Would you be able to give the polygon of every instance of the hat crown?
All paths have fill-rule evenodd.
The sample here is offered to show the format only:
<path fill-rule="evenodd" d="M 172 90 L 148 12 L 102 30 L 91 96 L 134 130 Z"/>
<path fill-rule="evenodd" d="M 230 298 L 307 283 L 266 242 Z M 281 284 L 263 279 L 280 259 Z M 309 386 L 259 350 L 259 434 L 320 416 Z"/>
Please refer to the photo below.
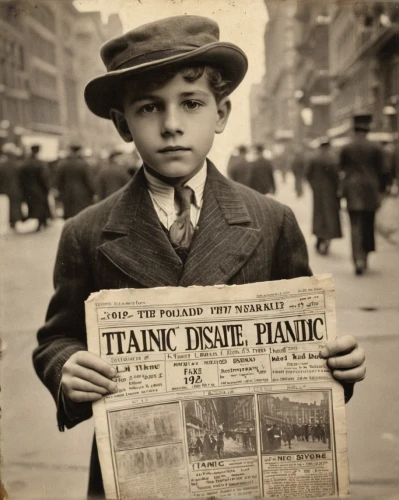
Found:
<path fill-rule="evenodd" d="M 165 56 L 174 54 L 183 53 L 219 41 L 219 28 L 216 22 L 206 17 L 185 15 L 183 16 L 175 16 L 145 24 L 107 42 L 103 46 L 101 50 L 101 57 L 108 71 L 122 69 L 127 65 L 132 66 L 147 62 L 159 57 L 161 51 Z"/>

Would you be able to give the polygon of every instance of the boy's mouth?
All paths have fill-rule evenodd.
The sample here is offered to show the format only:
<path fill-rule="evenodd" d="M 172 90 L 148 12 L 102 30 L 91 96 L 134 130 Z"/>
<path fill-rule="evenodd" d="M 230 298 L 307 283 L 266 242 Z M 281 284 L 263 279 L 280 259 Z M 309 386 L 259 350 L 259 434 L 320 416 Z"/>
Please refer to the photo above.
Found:
<path fill-rule="evenodd" d="M 190 148 L 186 148 L 181 146 L 168 146 L 157 151 L 160 153 L 178 152 L 185 151 L 190 151 Z"/>

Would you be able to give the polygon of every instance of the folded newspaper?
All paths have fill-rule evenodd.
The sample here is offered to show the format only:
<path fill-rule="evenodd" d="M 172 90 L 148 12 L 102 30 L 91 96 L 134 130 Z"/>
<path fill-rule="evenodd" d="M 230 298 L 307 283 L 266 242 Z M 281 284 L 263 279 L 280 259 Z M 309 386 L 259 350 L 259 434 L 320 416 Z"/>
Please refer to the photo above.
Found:
<path fill-rule="evenodd" d="M 89 350 L 116 368 L 118 391 L 93 404 L 96 436 L 104 485 L 107 499 L 130 500 L 157 498 L 302 498 L 347 496 L 349 487 L 344 396 L 342 386 L 334 380 L 319 353 L 321 348 L 336 336 L 335 293 L 331 274 L 313 277 L 235 286 L 105 290 L 92 294 L 86 302 L 86 319 Z"/>

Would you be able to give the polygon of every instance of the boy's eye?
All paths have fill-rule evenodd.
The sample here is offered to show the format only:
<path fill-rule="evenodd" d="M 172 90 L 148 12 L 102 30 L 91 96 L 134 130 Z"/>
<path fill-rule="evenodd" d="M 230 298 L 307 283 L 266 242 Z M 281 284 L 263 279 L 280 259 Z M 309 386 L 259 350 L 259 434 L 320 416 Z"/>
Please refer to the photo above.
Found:
<path fill-rule="evenodd" d="M 154 112 L 157 110 L 157 106 L 154 104 L 148 104 L 144 105 L 139 108 L 139 112 L 145 114 L 149 114 Z"/>
<path fill-rule="evenodd" d="M 189 110 L 194 110 L 198 109 L 198 108 L 203 105 L 200 102 L 192 100 L 188 100 L 184 102 L 184 106 Z"/>

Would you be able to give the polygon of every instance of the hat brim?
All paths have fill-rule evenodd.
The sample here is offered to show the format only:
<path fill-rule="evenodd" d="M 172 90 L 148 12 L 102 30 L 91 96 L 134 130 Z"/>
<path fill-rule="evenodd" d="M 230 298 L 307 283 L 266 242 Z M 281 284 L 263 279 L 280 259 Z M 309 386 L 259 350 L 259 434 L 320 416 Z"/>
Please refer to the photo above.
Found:
<path fill-rule="evenodd" d="M 230 81 L 229 93 L 236 89 L 243 79 L 248 69 L 248 63 L 246 55 L 240 48 L 233 44 L 225 42 L 216 42 L 185 53 L 171 56 L 163 59 L 125 68 L 107 73 L 90 81 L 87 85 L 84 93 L 86 104 L 93 113 L 102 118 L 110 119 L 110 109 L 118 105 L 120 96 L 118 93 L 118 89 L 121 83 L 126 77 L 144 73 L 148 70 L 176 65 L 181 63 L 190 62 L 214 66 L 220 68 L 223 73 L 223 78 Z"/>

